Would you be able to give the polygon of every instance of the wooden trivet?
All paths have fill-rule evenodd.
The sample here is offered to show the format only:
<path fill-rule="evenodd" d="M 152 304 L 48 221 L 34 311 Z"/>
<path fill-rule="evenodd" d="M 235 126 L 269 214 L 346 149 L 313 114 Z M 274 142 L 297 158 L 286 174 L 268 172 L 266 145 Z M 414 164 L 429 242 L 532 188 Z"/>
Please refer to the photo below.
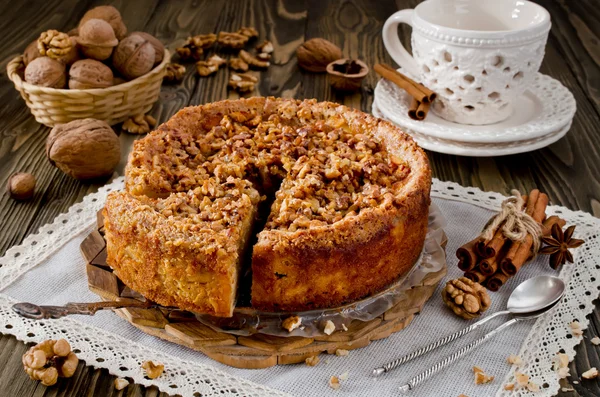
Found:
<path fill-rule="evenodd" d="M 406 298 L 380 316 L 366 322 L 355 320 L 350 323 L 347 331 L 339 330 L 328 336 L 320 336 L 312 338 L 300 337 L 281 337 L 259 334 L 248 336 L 239 336 L 217 331 L 199 322 L 191 312 L 164 308 L 145 309 L 127 308 L 114 310 L 116 314 L 130 322 L 134 326 L 148 334 L 201 352 L 220 363 L 239 368 L 256 369 L 278 365 L 302 363 L 306 358 L 324 353 L 334 354 L 337 349 L 351 350 L 367 346 L 372 341 L 382 339 L 407 327 L 433 293 L 440 281 L 446 275 L 446 266 L 441 270 L 427 275 L 421 284 L 407 291 Z M 106 263 L 106 248 L 102 217 L 99 212 L 98 217 L 97 228 L 85 238 L 80 247 L 83 256 L 87 263 L 87 270 L 89 289 L 105 300 L 115 300 L 121 297 L 144 299 L 141 295 L 124 285 Z"/>

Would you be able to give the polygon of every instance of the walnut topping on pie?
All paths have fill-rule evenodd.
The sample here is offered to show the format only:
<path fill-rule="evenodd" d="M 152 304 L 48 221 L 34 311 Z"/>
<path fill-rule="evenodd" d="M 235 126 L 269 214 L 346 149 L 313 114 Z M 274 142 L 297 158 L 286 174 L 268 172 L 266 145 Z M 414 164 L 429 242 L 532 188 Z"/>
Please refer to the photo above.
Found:
<path fill-rule="evenodd" d="M 385 287 L 410 269 L 421 251 L 426 231 L 429 201 L 430 171 L 425 155 L 408 136 L 386 122 L 337 104 L 269 98 L 251 98 L 222 102 L 184 109 L 145 138 L 135 142 L 126 170 L 126 192 L 111 194 L 105 210 L 108 262 L 127 285 L 159 303 L 199 312 L 230 316 L 235 300 L 235 290 L 248 240 L 257 216 L 266 221 L 252 250 L 252 305 L 258 309 L 295 311 L 334 306 L 364 297 Z M 225 293 L 216 291 L 231 282 Z"/>

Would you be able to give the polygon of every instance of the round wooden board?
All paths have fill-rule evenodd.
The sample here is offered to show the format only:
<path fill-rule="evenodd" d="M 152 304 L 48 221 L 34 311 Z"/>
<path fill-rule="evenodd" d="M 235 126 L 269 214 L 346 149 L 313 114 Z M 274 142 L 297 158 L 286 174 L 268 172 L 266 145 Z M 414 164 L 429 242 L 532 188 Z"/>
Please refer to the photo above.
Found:
<path fill-rule="evenodd" d="M 217 331 L 199 322 L 192 313 L 174 309 L 160 308 L 145 309 L 133 308 L 117 309 L 115 313 L 146 333 L 160 338 L 201 352 L 219 362 L 233 367 L 252 369 L 266 368 L 279 364 L 294 364 L 303 362 L 308 358 L 323 353 L 334 354 L 338 349 L 349 350 L 365 347 L 372 341 L 382 339 L 405 328 L 420 311 L 446 273 L 446 266 L 442 270 L 428 274 L 420 285 L 414 287 L 406 293 L 406 298 L 380 316 L 366 322 L 355 320 L 350 323 L 346 330 L 337 330 L 330 335 L 312 338 L 298 337 L 281 337 L 259 334 L 248 336 L 239 336 Z M 84 239 L 80 247 L 83 256 L 87 263 L 88 286 L 90 290 L 106 300 L 116 300 L 120 298 L 131 298 L 144 299 L 141 295 L 124 285 L 106 263 L 106 253 L 102 218 L 99 212 L 98 219 L 98 227 Z"/>

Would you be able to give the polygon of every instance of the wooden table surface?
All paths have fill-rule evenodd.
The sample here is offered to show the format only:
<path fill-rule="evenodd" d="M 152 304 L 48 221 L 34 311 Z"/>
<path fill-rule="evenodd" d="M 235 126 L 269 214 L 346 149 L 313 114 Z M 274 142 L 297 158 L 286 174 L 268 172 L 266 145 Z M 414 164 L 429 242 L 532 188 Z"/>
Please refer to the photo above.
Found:
<path fill-rule="evenodd" d="M 370 112 L 377 76 L 371 70 L 359 93 L 344 96 L 331 91 L 324 75 L 304 73 L 297 68 L 295 50 L 306 38 L 323 37 L 339 45 L 345 56 L 363 59 L 369 66 L 380 61 L 393 63 L 383 47 L 380 33 L 385 19 L 399 9 L 415 7 L 417 0 L 352 0 L 338 1 L 316 0 L 265 0 L 243 1 L 185 0 L 172 1 L 144 0 L 108 1 L 120 10 L 130 31 L 146 31 L 156 36 L 173 49 L 191 34 L 236 30 L 242 26 L 256 26 L 262 38 L 269 38 L 275 45 L 273 64 L 260 78 L 259 94 L 335 101 Z M 539 0 L 550 11 L 553 23 L 541 71 L 561 81 L 575 96 L 578 110 L 568 136 L 547 148 L 530 153 L 494 158 L 470 158 L 428 152 L 435 177 L 506 194 L 513 188 L 525 191 L 536 188 L 548 193 L 553 203 L 600 215 L 600 3 L 596 0 Z M 75 181 L 50 165 L 44 155 L 44 145 L 49 129 L 37 123 L 4 72 L 8 62 L 41 32 L 51 28 L 66 31 L 74 27 L 85 11 L 106 1 L 74 0 L 3 1 L 0 5 L 0 72 L 0 185 L 5 186 L 9 176 L 16 171 L 32 172 L 37 178 L 36 194 L 32 200 L 22 203 L 10 199 L 7 194 L 0 194 L 0 255 L 61 213 L 106 182 L 86 183 Z M 167 395 L 154 388 L 131 385 L 120 393 L 113 388 L 113 378 L 107 371 L 87 367 L 81 362 L 75 376 L 48 388 L 29 379 L 22 369 L 21 357 L 28 347 L 9 335 L 0 335 L 0 396 L 144 396 Z M 182 85 L 163 87 L 160 100 L 151 112 L 161 123 L 185 105 L 201 104 L 234 96 L 227 91 L 227 71 L 221 71 L 209 78 L 197 78 L 193 66 L 188 66 L 188 72 Z M 584 340 L 578 347 L 576 359 L 571 364 L 572 381 L 592 366 L 600 368 L 600 349 L 589 341 L 600 332 L 600 311 L 597 304 Z M 563 396 L 600 396 L 600 380 L 571 384 L 575 391 L 559 394 Z M 123 158 L 116 172 L 122 173 L 127 153 L 135 137 L 121 133 Z M 404 44 L 409 45 L 410 29 L 404 26 L 401 33 Z"/>

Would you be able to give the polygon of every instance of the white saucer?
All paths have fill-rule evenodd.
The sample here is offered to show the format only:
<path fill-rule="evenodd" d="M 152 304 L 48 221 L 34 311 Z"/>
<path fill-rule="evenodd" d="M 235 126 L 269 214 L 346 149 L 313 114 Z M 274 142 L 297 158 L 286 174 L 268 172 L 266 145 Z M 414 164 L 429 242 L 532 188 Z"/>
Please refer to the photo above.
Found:
<path fill-rule="evenodd" d="M 465 156 L 482 157 L 502 156 L 527 152 L 539 149 L 547 146 L 557 141 L 566 135 L 571 126 L 571 120 L 566 125 L 544 136 L 527 140 L 515 141 L 504 143 L 479 143 L 455 141 L 442 139 L 419 133 L 402 126 L 398 126 L 412 137 L 422 148 L 441 153 Z M 372 109 L 372 114 L 377 117 L 393 122 L 385 117 L 381 112 L 376 101 L 374 101 Z"/>
<path fill-rule="evenodd" d="M 571 92 L 558 81 L 548 76 L 538 73 L 531 87 L 516 102 L 513 107 L 513 115 L 506 120 L 495 124 L 482 126 L 458 124 L 445 120 L 430 112 L 425 120 L 421 121 L 412 120 L 408 116 L 408 108 L 410 104 L 410 96 L 403 90 L 387 80 L 381 78 L 375 89 L 375 99 L 378 109 L 387 119 L 404 128 L 423 135 L 444 140 L 477 143 L 502 143 L 528 140 L 545 137 L 560 130 L 571 122 L 576 110 L 575 100 Z"/>

